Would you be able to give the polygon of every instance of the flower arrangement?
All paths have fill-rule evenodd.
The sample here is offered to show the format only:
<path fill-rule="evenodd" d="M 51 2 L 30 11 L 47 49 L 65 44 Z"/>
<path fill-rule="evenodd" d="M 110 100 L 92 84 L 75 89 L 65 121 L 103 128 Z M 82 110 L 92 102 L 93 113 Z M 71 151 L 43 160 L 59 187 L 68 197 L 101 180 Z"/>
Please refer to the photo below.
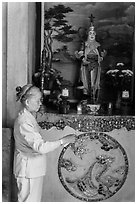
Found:
<path fill-rule="evenodd" d="M 129 89 L 131 81 L 132 75 L 133 77 L 133 72 L 129 69 L 125 69 L 125 67 L 124 63 L 117 63 L 116 65 L 116 69 L 112 69 L 107 71 L 106 74 L 109 79 L 110 83 L 117 88 L 122 89 Z"/>

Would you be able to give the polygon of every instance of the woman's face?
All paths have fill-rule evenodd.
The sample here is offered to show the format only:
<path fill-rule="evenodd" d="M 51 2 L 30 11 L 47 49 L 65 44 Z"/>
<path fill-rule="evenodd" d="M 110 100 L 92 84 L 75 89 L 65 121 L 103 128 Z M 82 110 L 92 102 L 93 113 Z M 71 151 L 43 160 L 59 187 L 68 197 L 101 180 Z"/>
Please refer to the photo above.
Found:
<path fill-rule="evenodd" d="M 90 31 L 89 34 L 89 40 L 92 40 L 90 41 L 95 40 L 95 35 L 97 34 L 93 31 Z"/>
<path fill-rule="evenodd" d="M 37 91 L 34 95 L 29 97 L 26 101 L 26 107 L 28 111 L 33 112 L 37 112 L 39 109 L 42 103 L 41 102 L 42 95 L 40 91 Z"/>

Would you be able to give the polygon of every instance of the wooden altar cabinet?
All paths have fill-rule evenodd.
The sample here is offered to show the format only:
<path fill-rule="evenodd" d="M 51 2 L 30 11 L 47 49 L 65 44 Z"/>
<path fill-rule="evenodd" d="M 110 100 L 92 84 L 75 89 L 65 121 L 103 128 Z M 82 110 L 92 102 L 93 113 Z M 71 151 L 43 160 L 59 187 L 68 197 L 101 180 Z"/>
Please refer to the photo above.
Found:
<path fill-rule="evenodd" d="M 106 137 L 110 142 L 110 140 L 116 144 L 120 145 L 121 153 L 125 161 L 125 174 L 121 183 L 119 187 L 115 189 L 111 187 L 110 195 L 88 195 L 84 196 L 85 192 L 81 190 L 82 194 L 79 194 L 76 189 L 70 188 L 66 185 L 65 180 L 61 174 L 66 171 L 67 167 L 64 171 L 61 166 L 60 168 L 61 159 L 67 150 L 67 147 L 61 147 L 52 152 L 47 154 L 47 173 L 44 180 L 44 185 L 42 199 L 43 202 L 75 202 L 88 201 L 123 202 L 133 202 L 135 199 L 135 117 L 131 116 L 101 116 L 81 115 L 73 114 L 75 115 L 67 114 L 69 115 L 53 114 L 48 113 L 43 115 L 38 114 L 37 120 L 42 128 L 42 134 L 44 138 L 50 141 L 58 139 L 65 135 L 73 133 L 77 135 L 88 136 L 92 137 L 93 142 L 93 135 L 103 134 L 100 138 Z M 120 173 L 122 174 L 122 170 Z"/>

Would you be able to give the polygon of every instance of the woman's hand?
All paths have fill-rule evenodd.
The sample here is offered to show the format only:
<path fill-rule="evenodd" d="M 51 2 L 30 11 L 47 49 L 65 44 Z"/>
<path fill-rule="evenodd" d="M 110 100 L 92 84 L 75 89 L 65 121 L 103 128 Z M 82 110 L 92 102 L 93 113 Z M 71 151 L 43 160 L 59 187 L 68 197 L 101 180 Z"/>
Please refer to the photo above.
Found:
<path fill-rule="evenodd" d="M 62 140 L 62 144 L 67 144 L 76 142 L 75 141 L 75 135 L 74 134 L 70 134 L 66 136 L 65 136 L 60 140 Z"/>

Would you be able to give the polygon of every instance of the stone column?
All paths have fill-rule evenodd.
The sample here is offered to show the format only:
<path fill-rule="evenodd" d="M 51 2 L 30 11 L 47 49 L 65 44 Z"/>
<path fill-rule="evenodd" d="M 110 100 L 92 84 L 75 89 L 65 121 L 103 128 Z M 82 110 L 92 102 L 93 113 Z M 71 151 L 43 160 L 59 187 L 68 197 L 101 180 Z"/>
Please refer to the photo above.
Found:
<path fill-rule="evenodd" d="M 20 85 L 21 86 L 25 85 L 27 83 L 31 83 L 32 78 L 32 74 L 34 70 L 35 66 L 35 24 L 36 18 L 35 3 L 25 2 L 8 2 L 7 5 L 7 40 L 6 38 L 7 46 L 6 51 L 7 57 L 5 66 L 2 70 L 6 70 L 6 74 L 5 78 L 6 82 L 7 80 L 5 94 L 6 92 L 6 100 L 4 106 L 5 107 L 6 106 L 7 113 L 5 114 L 7 115 L 6 120 L 6 126 L 8 127 L 12 127 L 13 125 L 14 120 L 20 107 L 19 103 L 16 102 L 16 90 L 15 92 L 16 87 Z"/>

